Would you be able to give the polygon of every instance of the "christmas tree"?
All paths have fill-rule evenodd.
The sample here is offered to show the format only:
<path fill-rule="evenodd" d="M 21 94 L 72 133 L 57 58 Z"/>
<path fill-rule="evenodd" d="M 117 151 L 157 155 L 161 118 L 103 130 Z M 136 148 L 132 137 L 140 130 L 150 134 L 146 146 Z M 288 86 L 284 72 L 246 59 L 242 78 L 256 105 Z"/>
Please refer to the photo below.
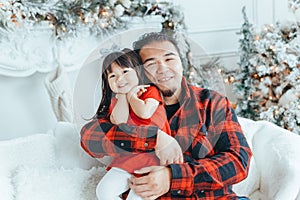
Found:
<path fill-rule="evenodd" d="M 267 120 L 296 133 L 300 134 L 300 106 L 299 102 L 300 90 L 300 25 L 294 22 L 282 24 L 278 22 L 276 25 L 266 25 L 260 30 L 256 32 L 253 27 L 249 22 L 243 9 L 245 23 L 244 21 L 241 32 L 243 37 L 240 41 L 240 64 L 241 70 L 230 76 L 235 76 L 234 85 L 237 92 L 237 111 L 238 115 L 256 120 L 261 119 Z"/>
<path fill-rule="evenodd" d="M 254 86 L 254 79 L 252 79 L 252 74 L 255 72 L 251 66 L 250 60 L 252 55 L 255 54 L 253 46 L 254 39 L 253 30 L 253 25 L 249 23 L 249 21 L 246 15 L 245 6 L 242 11 L 243 12 L 244 22 L 241 29 L 239 33 L 244 37 L 239 40 L 240 44 L 239 53 L 240 51 L 240 60 L 239 65 L 241 70 L 239 74 L 235 76 L 236 82 L 234 83 L 236 94 L 237 100 L 238 98 L 236 110 L 239 115 L 248 118 L 257 119 L 259 107 L 257 103 L 257 96 L 254 95 L 254 91 L 256 90 Z M 233 81 L 233 76 L 229 76 L 228 82 Z"/>

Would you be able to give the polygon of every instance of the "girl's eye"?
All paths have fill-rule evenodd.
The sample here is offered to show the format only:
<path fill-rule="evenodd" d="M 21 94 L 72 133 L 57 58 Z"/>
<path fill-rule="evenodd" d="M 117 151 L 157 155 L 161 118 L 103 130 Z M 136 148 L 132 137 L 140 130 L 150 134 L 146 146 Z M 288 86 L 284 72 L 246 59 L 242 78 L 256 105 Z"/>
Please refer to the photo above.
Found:
<path fill-rule="evenodd" d="M 130 71 L 128 70 L 130 69 L 127 69 L 123 70 L 123 72 L 124 74 Z"/>
<path fill-rule="evenodd" d="M 112 74 L 107 77 L 109 78 L 114 78 L 115 76 L 116 75 Z"/>

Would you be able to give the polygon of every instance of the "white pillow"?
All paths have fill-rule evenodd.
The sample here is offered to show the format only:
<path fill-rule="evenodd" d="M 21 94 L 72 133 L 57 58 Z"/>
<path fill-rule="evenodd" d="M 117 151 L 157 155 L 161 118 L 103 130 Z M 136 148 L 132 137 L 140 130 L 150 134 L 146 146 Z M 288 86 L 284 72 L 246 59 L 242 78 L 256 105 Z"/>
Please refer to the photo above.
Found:
<path fill-rule="evenodd" d="M 49 134 L 35 134 L 28 136 L 14 139 L 10 140 L 0 141 L 0 171 L 8 173 L 12 173 L 18 166 L 24 165 L 34 167 L 38 167 L 55 166 L 55 159 L 54 136 Z"/>
<path fill-rule="evenodd" d="M 36 168 L 22 167 L 17 170 L 13 180 L 16 190 L 15 200 L 91 200 L 96 199 L 96 192 L 95 194 L 96 187 L 100 179 L 106 171 L 104 168 L 93 168 L 89 170 L 85 170 L 78 168 L 71 169 L 55 168 Z"/>
<path fill-rule="evenodd" d="M 97 160 L 98 159 L 93 158 L 86 153 L 82 148 L 80 144 L 80 141 L 79 130 L 76 129 L 75 124 L 70 123 L 66 122 L 58 122 L 56 126 L 53 131 L 53 133 L 56 139 L 55 145 L 56 144 L 55 150 L 56 148 L 57 162 L 57 166 L 60 166 L 66 169 L 71 169 L 75 167 L 78 167 L 84 169 L 89 169 L 100 164 Z"/>

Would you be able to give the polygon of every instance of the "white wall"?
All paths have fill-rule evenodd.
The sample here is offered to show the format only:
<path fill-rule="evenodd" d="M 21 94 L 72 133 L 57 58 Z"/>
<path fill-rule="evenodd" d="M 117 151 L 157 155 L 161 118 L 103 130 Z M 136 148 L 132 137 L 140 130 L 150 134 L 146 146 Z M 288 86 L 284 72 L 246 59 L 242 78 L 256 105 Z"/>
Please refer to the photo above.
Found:
<path fill-rule="evenodd" d="M 197 51 L 198 55 L 194 52 L 194 56 L 202 56 L 206 54 L 213 56 L 217 56 L 222 58 L 222 62 L 227 67 L 237 67 L 238 57 L 237 53 L 238 49 L 238 32 L 243 22 L 241 10 L 245 4 L 250 21 L 251 21 L 259 26 L 265 23 L 273 23 L 278 20 L 283 20 L 292 16 L 288 13 L 287 0 L 242 0 L 244 1 L 230 0 L 225 1 L 217 0 L 174 0 L 174 2 L 182 6 L 188 30 L 189 37 L 204 49 L 204 51 Z M 1 95 L 0 102 L 0 140 L 18 137 L 41 132 L 45 132 L 53 128 L 56 121 L 44 83 L 47 73 L 37 73 L 31 74 L 35 71 L 39 71 L 43 72 L 50 71 L 56 67 L 58 63 L 47 60 L 46 64 L 50 69 L 44 70 L 45 65 L 39 64 L 35 64 L 25 67 L 18 65 L 18 70 L 5 67 L 0 69 L 0 91 Z M 79 57 L 82 58 L 83 54 L 87 54 L 100 44 L 88 39 L 88 35 L 81 37 L 75 41 L 69 41 L 67 48 L 62 48 L 64 53 L 60 58 L 66 60 L 61 63 L 67 65 L 69 60 L 75 62 L 75 65 L 70 65 L 76 69 L 85 60 L 77 61 Z M 19 45 L 25 53 L 19 52 L 25 59 L 23 65 L 28 64 L 27 60 L 25 44 L 31 45 L 19 40 L 25 40 L 29 38 L 17 37 L 19 41 L 15 41 L 16 45 L 11 45 L 11 41 L 7 41 L 8 45 L 4 52 L 8 52 L 9 49 Z M 72 71 L 69 74 L 74 86 L 74 82 L 78 71 Z M 81 92 L 77 97 L 75 104 L 86 97 L 92 99 L 92 95 L 80 96 Z M 87 118 L 92 114 L 87 114 L 77 109 L 78 114 Z M 92 112 L 95 106 L 92 100 L 91 105 L 88 111 Z M 40 42 L 36 42 L 38 47 L 34 51 L 39 51 Z M 121 38 L 120 41 L 126 42 L 128 38 Z M 137 27 L 144 23 L 136 22 Z M 7 76 L 1 75 L 4 70 Z M 145 20 L 145 23 L 154 23 Z M 6 63 L 8 58 L 3 58 Z M 81 46 L 82 42 L 84 42 L 85 46 Z M 43 52 L 41 58 L 45 58 Z M 12 50 L 12 54 L 17 52 Z M 27 54 L 32 53 L 27 50 Z M 82 51 L 76 51 L 77 48 Z M 93 87 L 91 91 L 96 90 Z M 53 40 L 45 40 L 49 42 Z M 84 80 L 88 81 L 88 77 Z"/>
<path fill-rule="evenodd" d="M 265 0 L 261 1 L 257 0 L 228 0 L 224 1 L 218 0 L 174 0 L 173 2 L 179 5 L 183 8 L 189 36 L 196 42 L 203 47 L 208 55 L 219 57 L 221 58 L 221 62 L 228 68 L 236 68 L 239 59 L 238 54 L 238 43 L 239 35 L 235 34 L 240 30 L 243 22 L 242 7 L 246 5 L 246 10 L 249 21 L 253 23 L 256 27 L 260 27 L 264 24 L 274 23 L 277 21 L 283 21 L 287 19 L 292 19 L 293 15 L 288 10 L 288 0 Z"/>

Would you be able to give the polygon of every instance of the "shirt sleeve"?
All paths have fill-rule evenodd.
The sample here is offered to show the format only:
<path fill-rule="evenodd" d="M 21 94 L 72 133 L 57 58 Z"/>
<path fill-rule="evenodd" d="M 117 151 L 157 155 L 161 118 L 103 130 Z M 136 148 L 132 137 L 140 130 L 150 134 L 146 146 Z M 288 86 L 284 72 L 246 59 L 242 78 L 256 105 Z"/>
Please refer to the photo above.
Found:
<path fill-rule="evenodd" d="M 148 98 L 152 98 L 156 100 L 161 103 L 162 103 L 162 98 L 158 89 L 154 86 L 151 86 L 147 88 L 147 91 L 142 94 L 139 98 L 143 100 L 147 99 Z"/>
<path fill-rule="evenodd" d="M 247 176 L 250 160 L 252 154 L 245 137 L 239 124 L 236 116 L 227 98 L 211 92 L 207 92 L 201 96 L 202 101 L 204 98 L 207 135 L 201 138 L 209 140 L 212 147 L 211 153 L 209 152 L 202 158 L 195 158 L 195 155 L 203 154 L 201 146 L 202 145 L 201 140 L 197 141 L 197 140 L 192 143 L 192 151 L 188 161 L 182 164 L 173 164 L 169 165 L 172 171 L 171 193 L 178 195 L 189 196 L 196 192 L 209 192 L 227 187 L 239 182 Z"/>
<path fill-rule="evenodd" d="M 158 128 L 153 126 L 130 126 L 124 123 L 124 124 L 115 125 L 105 118 L 99 119 L 94 119 L 83 126 L 80 133 L 81 135 L 81 146 L 89 155 L 93 157 L 100 158 L 104 156 L 113 156 L 124 155 L 133 152 L 149 152 L 153 151 L 156 144 L 156 140 Z"/>

